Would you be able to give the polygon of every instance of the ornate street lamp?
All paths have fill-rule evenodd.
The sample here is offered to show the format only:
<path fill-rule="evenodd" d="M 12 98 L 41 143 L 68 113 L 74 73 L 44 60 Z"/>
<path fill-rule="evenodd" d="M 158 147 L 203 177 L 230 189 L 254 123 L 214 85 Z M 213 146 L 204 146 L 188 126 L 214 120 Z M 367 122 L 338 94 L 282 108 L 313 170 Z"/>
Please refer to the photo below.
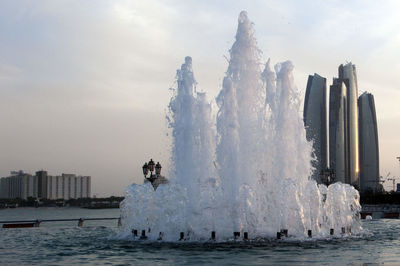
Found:
<path fill-rule="evenodd" d="M 149 170 L 147 163 L 145 163 L 142 167 L 143 172 L 145 179 L 147 175 Z"/>
<path fill-rule="evenodd" d="M 148 167 L 151 173 L 152 176 L 153 173 L 155 164 L 153 160 L 151 159 L 148 164 Z"/>
<path fill-rule="evenodd" d="M 142 168 L 143 170 L 144 177 L 146 181 L 151 182 L 151 183 L 155 189 L 155 191 L 159 184 L 163 184 L 168 183 L 168 180 L 164 177 L 161 176 L 161 171 L 162 167 L 160 163 L 158 161 L 156 165 L 152 159 L 149 162 L 144 164 Z M 150 171 L 150 175 L 148 177 L 148 175 Z M 152 173 L 155 171 L 155 174 Z"/>
<path fill-rule="evenodd" d="M 160 163 L 158 161 L 155 167 L 156 176 L 159 177 L 161 173 L 161 169 L 162 167 Z"/>

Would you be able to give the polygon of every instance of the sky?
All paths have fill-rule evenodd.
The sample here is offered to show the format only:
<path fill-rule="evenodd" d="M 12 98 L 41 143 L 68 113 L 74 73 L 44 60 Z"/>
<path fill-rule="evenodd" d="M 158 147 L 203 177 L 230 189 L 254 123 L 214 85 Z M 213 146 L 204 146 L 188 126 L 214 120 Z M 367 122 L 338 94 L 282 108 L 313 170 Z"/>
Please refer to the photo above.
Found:
<path fill-rule="evenodd" d="M 290 0 L 230 1 L 120 0 L 41 0 L 1 0 L 0 8 L 0 176 L 8 176 L 11 171 L 20 169 L 31 173 L 44 168 L 51 175 L 70 173 L 92 176 L 92 194 L 99 196 L 123 195 L 127 184 L 142 182 L 141 166 L 151 158 L 163 165 L 163 173 L 168 174 L 171 145 L 165 115 L 175 82 L 176 71 L 188 56 L 193 57 L 193 67 L 199 90 L 207 92 L 208 99 L 213 101 L 221 88 L 223 77 L 228 65 L 229 49 L 233 45 L 239 11 L 246 10 L 254 26 L 259 48 L 263 51 L 262 60 L 270 58 L 273 64 L 290 59 L 295 66 L 295 82 L 300 92 L 304 95 L 308 75 L 317 73 L 327 78 L 329 86 L 333 77 L 337 76 L 337 66 L 350 61 L 357 66 L 359 94 L 365 91 L 374 94 L 377 114 L 380 154 L 380 171 L 382 176 L 396 176 L 400 183 L 400 164 L 396 157 L 400 155 L 400 34 L 400 2 L 363 0 L 345 1 L 300 1 Z M 391 188 L 388 180 L 384 187 Z"/>

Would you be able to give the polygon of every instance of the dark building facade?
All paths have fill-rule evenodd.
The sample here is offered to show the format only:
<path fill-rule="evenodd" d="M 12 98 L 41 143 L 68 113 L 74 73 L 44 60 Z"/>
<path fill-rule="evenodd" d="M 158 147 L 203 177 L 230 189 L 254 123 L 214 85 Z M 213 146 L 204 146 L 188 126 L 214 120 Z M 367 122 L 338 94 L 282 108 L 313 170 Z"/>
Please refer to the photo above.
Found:
<path fill-rule="evenodd" d="M 313 173 L 313 177 L 318 183 L 322 183 L 321 176 L 322 171 L 329 168 L 329 157 L 328 134 L 327 104 L 327 96 L 326 79 L 315 73 L 314 75 L 309 75 L 307 84 L 303 115 L 306 132 L 307 141 L 313 141 L 313 148 L 314 152 L 313 154 L 314 160 L 312 164 L 315 169 Z"/>
<path fill-rule="evenodd" d="M 345 84 L 337 79 L 333 79 L 333 83 L 330 87 L 329 108 L 329 140 L 330 162 L 330 166 L 335 174 L 335 181 L 339 181 L 343 183 L 350 183 L 347 173 L 348 163 L 348 155 L 346 147 L 347 141 L 347 92 Z"/>
<path fill-rule="evenodd" d="M 38 179 L 38 197 L 41 198 L 47 198 L 47 171 L 41 170 L 36 172 L 36 175 Z"/>
<path fill-rule="evenodd" d="M 365 192 L 370 191 L 375 192 L 380 189 L 379 178 L 379 154 L 378 135 L 376 115 L 374 98 L 372 94 L 368 93 L 364 93 L 358 98 L 359 114 L 359 144 L 360 166 L 360 191 Z"/>

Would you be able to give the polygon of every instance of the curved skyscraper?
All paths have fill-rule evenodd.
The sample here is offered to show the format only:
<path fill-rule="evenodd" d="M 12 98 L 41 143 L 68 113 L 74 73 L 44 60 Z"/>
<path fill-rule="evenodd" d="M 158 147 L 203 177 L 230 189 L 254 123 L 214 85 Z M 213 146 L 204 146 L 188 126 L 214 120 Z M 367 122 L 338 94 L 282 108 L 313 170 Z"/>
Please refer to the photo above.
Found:
<path fill-rule="evenodd" d="M 360 190 L 364 192 L 367 191 L 377 191 L 379 187 L 379 153 L 378 136 L 376 114 L 373 94 L 368 93 L 364 93 L 358 98 L 359 112 L 359 128 L 360 140 L 359 144 L 360 164 Z"/>
<path fill-rule="evenodd" d="M 330 141 L 330 159 L 331 167 L 335 172 L 336 177 L 335 180 L 347 183 L 359 188 L 359 156 L 358 121 L 358 109 L 357 105 L 358 91 L 356 70 L 355 65 L 348 63 L 348 64 L 339 66 L 339 78 L 333 80 L 333 84 L 330 88 L 330 105 L 329 109 L 330 113 L 329 131 Z"/>
<path fill-rule="evenodd" d="M 359 189 L 359 151 L 358 146 L 359 142 L 358 135 L 358 110 L 357 106 L 358 96 L 358 90 L 356 70 L 355 65 L 348 63 L 348 64 L 339 66 L 339 80 L 341 80 L 345 83 L 347 90 L 347 110 L 348 114 L 347 125 L 347 132 L 348 136 L 346 145 L 348 150 L 348 175 L 350 179 L 350 184 Z"/>
<path fill-rule="evenodd" d="M 326 78 L 322 77 L 317 74 L 312 75 L 309 75 L 307 85 L 304 107 L 304 124 L 305 124 L 307 140 L 313 141 L 313 145 L 315 161 L 313 163 L 315 170 L 312 177 L 319 183 L 321 183 L 321 172 L 329 167 L 328 141 L 327 110 Z"/>
<path fill-rule="evenodd" d="M 379 180 L 379 158 L 377 126 L 373 94 L 365 93 L 358 98 L 358 90 L 356 68 L 352 63 L 338 66 L 338 78 L 334 78 L 329 91 L 329 108 L 326 107 L 327 103 L 326 96 L 326 79 L 316 74 L 309 76 L 307 86 L 304 107 L 304 120 L 308 140 L 313 140 L 313 144 L 316 160 L 313 165 L 317 169 L 312 176 L 321 184 L 321 177 L 327 174 L 331 177 L 330 182 L 340 182 L 350 184 L 362 191 L 375 191 L 380 189 Z M 327 108 L 329 113 L 327 126 Z"/>
<path fill-rule="evenodd" d="M 330 166 L 335 174 L 335 181 L 339 181 L 343 183 L 350 183 L 347 173 L 348 164 L 347 160 L 348 154 L 346 146 L 347 142 L 347 104 L 347 92 L 346 85 L 338 79 L 334 79 L 333 83 L 330 87 L 329 108 L 329 138 Z"/>

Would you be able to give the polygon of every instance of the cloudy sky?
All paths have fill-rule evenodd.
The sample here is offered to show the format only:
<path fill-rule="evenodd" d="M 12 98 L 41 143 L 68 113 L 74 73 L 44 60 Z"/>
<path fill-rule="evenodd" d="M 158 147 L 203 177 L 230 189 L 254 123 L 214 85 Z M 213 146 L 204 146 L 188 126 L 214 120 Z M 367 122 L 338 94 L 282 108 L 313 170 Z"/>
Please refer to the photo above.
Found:
<path fill-rule="evenodd" d="M 28 172 L 45 169 L 51 174 L 74 173 L 92 176 L 92 192 L 99 196 L 122 195 L 126 186 L 133 182 L 142 182 L 141 165 L 151 157 L 168 167 L 170 145 L 165 119 L 165 111 L 171 95 L 169 88 L 173 86 L 175 73 L 187 55 L 192 56 L 198 88 L 208 93 L 210 99 L 214 99 L 220 89 L 227 62 L 228 51 L 234 40 L 238 13 L 247 9 L 249 17 L 255 24 L 256 36 L 265 61 L 270 58 L 274 63 L 290 59 L 294 62 L 296 85 L 304 93 L 308 74 L 318 73 L 330 80 L 337 75 L 338 64 L 352 61 L 358 68 L 359 93 L 368 91 L 375 95 L 380 143 L 381 173 L 400 176 L 400 166 L 395 156 L 400 156 L 400 26 L 400 2 L 360 0 L 348 1 L 266 1 L 210 1 L 138 0 L 134 1 L 104 0 L 56 0 L 30 1 L 1 0 L 0 8 L 0 176 L 7 176 L 11 170 L 21 169 Z"/>

